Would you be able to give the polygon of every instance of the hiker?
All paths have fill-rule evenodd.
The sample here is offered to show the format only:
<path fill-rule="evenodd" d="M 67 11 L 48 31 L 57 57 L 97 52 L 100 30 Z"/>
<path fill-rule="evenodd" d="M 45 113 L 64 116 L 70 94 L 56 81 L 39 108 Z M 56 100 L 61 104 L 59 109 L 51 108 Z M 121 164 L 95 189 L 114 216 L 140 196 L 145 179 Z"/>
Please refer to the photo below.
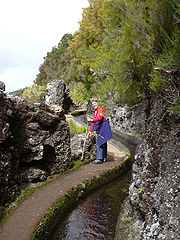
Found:
<path fill-rule="evenodd" d="M 104 111 L 102 107 L 98 105 L 98 103 L 97 99 L 93 98 L 91 101 L 91 103 L 94 109 L 95 109 L 94 114 L 94 118 L 92 119 L 89 117 L 87 117 L 87 122 L 92 122 L 88 135 L 89 137 L 94 130 L 97 134 L 96 148 L 97 150 L 97 158 L 93 163 L 97 164 L 105 162 L 107 159 L 107 141 L 111 139 L 112 137 L 111 126 L 110 128 L 109 120 L 107 117 L 107 113 Z"/>

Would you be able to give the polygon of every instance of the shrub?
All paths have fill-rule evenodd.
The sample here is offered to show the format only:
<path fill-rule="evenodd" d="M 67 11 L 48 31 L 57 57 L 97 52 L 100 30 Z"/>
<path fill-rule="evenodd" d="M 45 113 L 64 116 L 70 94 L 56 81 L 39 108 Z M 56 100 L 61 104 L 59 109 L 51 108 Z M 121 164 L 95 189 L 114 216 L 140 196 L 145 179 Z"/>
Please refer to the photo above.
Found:
<path fill-rule="evenodd" d="M 71 118 L 69 121 L 68 119 L 68 124 L 70 128 L 70 137 L 72 137 L 77 134 L 84 133 L 86 132 L 86 128 L 84 127 L 77 126 L 77 124 L 73 122 L 73 121 Z"/>

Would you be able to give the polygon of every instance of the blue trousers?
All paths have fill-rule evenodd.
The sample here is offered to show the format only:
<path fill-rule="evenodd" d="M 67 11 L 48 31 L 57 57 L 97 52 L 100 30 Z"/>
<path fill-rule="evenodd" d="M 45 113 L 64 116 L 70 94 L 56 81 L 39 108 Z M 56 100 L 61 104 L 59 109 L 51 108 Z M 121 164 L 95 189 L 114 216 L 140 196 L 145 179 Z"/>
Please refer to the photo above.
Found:
<path fill-rule="evenodd" d="M 97 159 L 102 160 L 107 158 L 107 142 L 106 142 L 100 146 L 96 143 L 97 155 Z"/>

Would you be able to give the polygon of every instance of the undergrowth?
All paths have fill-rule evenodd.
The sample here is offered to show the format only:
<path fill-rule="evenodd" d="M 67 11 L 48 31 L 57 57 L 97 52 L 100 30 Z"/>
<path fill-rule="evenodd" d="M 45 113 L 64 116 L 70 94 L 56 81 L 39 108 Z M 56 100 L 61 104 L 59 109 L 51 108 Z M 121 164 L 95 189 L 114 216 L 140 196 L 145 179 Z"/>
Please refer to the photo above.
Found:
<path fill-rule="evenodd" d="M 67 120 L 70 130 L 70 137 L 72 138 L 74 135 L 84 133 L 86 132 L 86 128 L 84 127 L 79 126 L 71 119 L 69 120 Z"/>

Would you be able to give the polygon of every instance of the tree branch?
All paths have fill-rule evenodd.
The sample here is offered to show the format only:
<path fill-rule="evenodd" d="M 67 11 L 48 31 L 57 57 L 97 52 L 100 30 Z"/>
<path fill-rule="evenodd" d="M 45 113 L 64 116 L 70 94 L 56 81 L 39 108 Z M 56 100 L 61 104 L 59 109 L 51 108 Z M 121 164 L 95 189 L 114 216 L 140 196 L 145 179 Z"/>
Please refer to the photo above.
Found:
<path fill-rule="evenodd" d="M 167 69 L 159 67 L 155 67 L 154 70 L 157 70 L 165 72 L 169 74 L 172 74 L 180 70 L 180 68 L 178 65 L 176 68 L 172 69 L 168 70 L 170 69 Z"/>

